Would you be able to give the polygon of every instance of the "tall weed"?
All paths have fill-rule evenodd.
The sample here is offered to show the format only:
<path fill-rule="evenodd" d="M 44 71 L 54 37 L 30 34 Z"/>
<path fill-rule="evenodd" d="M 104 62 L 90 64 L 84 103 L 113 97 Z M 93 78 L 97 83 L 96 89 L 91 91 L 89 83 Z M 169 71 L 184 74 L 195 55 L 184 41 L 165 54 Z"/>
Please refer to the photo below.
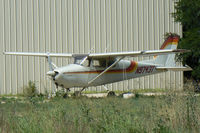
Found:
<path fill-rule="evenodd" d="M 39 100 L 33 104 L 29 101 L 19 101 L 9 102 L 4 104 L 0 104 L 0 130 L 3 132 L 47 132 L 51 133 L 58 132 L 106 132 L 112 132 L 116 133 L 119 132 L 136 133 L 153 132 L 157 133 L 178 132 L 200 132 L 200 104 L 199 106 L 200 98 L 194 95 L 196 94 L 190 92 L 178 93 L 172 91 L 163 96 L 148 97 L 142 96 L 130 99 L 124 99 L 117 97 L 100 98 L 98 99 L 92 98 L 90 99 L 85 97 L 64 99 L 57 97 L 53 98 L 48 102 L 44 103 Z"/>

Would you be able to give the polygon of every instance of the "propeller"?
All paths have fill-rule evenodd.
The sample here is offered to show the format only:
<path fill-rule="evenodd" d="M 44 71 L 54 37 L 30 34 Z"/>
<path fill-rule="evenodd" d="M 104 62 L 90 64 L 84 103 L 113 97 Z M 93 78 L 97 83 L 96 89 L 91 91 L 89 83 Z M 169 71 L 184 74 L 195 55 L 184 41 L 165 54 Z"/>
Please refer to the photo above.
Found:
<path fill-rule="evenodd" d="M 49 71 L 48 70 L 47 75 L 51 77 L 52 80 L 53 78 L 54 83 L 56 86 L 57 89 L 58 87 L 58 83 L 55 82 L 56 76 L 60 75 L 59 74 L 59 72 L 54 70 L 53 71 Z"/>
<path fill-rule="evenodd" d="M 47 74 L 49 76 L 54 76 L 56 73 L 53 71 L 48 71 Z"/>
<path fill-rule="evenodd" d="M 48 76 L 52 77 L 53 81 L 55 81 L 57 75 L 59 75 L 59 72 L 57 71 L 48 71 L 47 74 Z"/>

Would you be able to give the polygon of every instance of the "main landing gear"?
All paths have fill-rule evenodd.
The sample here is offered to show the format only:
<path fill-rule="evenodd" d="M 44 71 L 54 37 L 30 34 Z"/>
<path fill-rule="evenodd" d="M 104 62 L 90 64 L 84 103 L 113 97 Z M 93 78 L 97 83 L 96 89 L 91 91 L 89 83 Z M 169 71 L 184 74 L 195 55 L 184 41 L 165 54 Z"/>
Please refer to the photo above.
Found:
<path fill-rule="evenodd" d="M 68 92 L 70 91 L 70 88 L 64 88 L 64 85 L 61 85 L 62 89 L 64 93 L 63 98 L 68 98 L 69 94 L 68 96 Z"/>
<path fill-rule="evenodd" d="M 66 91 L 65 92 L 63 96 L 63 98 L 68 98 L 69 97 L 68 92 L 71 90 L 69 88 L 65 88 Z"/>
<path fill-rule="evenodd" d="M 76 91 L 71 95 L 74 97 L 80 97 L 82 92 L 83 91 L 88 87 L 83 87 L 80 91 Z M 114 91 L 111 91 L 106 88 L 105 88 L 107 91 L 107 97 L 111 97 L 116 96 L 116 95 Z M 66 90 L 65 92 L 67 93 L 64 93 L 63 98 L 67 98 L 70 96 L 68 94 L 70 90 L 69 88 L 62 88 Z"/>
<path fill-rule="evenodd" d="M 73 95 L 75 97 L 80 97 L 81 96 L 81 92 L 87 88 L 85 87 L 84 87 L 79 91 L 75 91 Z"/>
<path fill-rule="evenodd" d="M 116 96 L 115 92 L 114 91 L 110 91 L 104 84 L 103 86 L 104 88 L 107 92 L 107 97 Z"/>
<path fill-rule="evenodd" d="M 108 91 L 107 97 L 109 97 L 116 96 L 116 95 L 114 91 Z"/>

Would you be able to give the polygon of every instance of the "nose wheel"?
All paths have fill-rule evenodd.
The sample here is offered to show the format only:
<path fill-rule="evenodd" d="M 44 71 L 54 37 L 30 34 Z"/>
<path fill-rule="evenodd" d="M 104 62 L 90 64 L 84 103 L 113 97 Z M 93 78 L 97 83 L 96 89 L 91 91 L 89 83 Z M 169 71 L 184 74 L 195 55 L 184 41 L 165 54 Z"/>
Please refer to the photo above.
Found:
<path fill-rule="evenodd" d="M 65 92 L 63 96 L 63 98 L 68 98 L 69 97 L 68 92 L 71 90 L 68 88 L 63 88 L 63 89 Z"/>
<path fill-rule="evenodd" d="M 68 98 L 68 93 L 65 93 L 63 96 L 63 98 Z"/>
<path fill-rule="evenodd" d="M 61 85 L 62 88 L 65 93 L 64 92 L 63 98 L 68 98 L 69 97 L 68 93 L 70 90 L 70 88 L 65 88 L 63 87 L 65 86 Z"/>
<path fill-rule="evenodd" d="M 60 96 L 64 98 L 68 98 L 69 97 L 68 93 L 70 90 L 70 88 L 64 88 L 64 85 L 60 84 L 62 85 L 58 85 L 59 84 L 55 82 L 56 87 L 57 91 L 56 94 L 57 92 L 58 96 Z M 63 88 L 60 90 L 58 90 L 58 88 L 59 86 Z"/>

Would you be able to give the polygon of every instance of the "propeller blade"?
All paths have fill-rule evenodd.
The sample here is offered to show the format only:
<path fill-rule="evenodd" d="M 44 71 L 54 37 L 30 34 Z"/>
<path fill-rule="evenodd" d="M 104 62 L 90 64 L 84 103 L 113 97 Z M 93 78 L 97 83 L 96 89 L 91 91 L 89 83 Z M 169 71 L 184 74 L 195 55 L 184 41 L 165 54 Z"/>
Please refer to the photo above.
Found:
<path fill-rule="evenodd" d="M 49 76 L 55 76 L 57 74 L 53 71 L 48 71 L 47 74 Z"/>
<path fill-rule="evenodd" d="M 49 71 L 48 70 L 47 75 L 52 77 L 53 79 L 54 81 L 55 79 L 55 77 L 60 73 L 57 71 Z"/>

